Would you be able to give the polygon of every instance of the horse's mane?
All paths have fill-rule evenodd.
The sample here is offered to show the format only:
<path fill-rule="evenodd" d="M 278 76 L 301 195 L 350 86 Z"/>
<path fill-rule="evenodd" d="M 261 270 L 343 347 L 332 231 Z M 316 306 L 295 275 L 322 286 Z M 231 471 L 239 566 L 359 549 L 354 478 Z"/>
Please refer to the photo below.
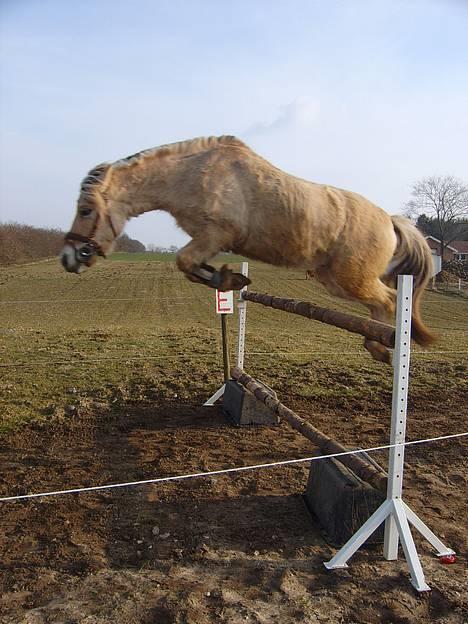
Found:
<path fill-rule="evenodd" d="M 92 198 L 97 190 L 102 193 L 109 187 L 112 170 L 129 167 L 152 158 L 159 158 L 167 156 L 187 156 L 202 152 L 216 147 L 221 145 L 232 145 L 240 147 L 247 147 L 245 143 L 233 136 L 229 135 L 223 135 L 218 137 L 213 136 L 203 137 L 167 144 L 144 150 L 118 160 L 113 163 L 104 163 L 96 166 L 89 172 L 82 182 L 80 191 L 82 196 L 88 198 Z"/>
<path fill-rule="evenodd" d="M 98 190 L 102 193 L 108 187 L 109 177 L 110 163 L 103 163 L 93 168 L 86 176 L 81 183 L 80 192 L 81 197 L 92 199 L 96 191 Z"/>
<path fill-rule="evenodd" d="M 231 135 L 224 135 L 217 137 L 213 136 L 197 138 L 163 145 L 141 151 L 113 163 L 112 167 L 115 168 L 125 167 L 153 157 L 178 156 L 182 155 L 186 156 L 205 151 L 221 145 L 234 145 L 242 147 L 247 147 L 242 141 Z"/>

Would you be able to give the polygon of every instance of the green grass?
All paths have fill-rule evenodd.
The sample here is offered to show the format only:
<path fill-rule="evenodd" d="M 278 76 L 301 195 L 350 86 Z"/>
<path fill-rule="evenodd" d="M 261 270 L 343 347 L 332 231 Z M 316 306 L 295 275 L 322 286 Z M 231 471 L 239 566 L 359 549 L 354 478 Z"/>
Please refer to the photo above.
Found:
<path fill-rule="evenodd" d="M 135 253 L 119 252 L 115 252 L 110 255 L 108 259 L 114 262 L 175 262 L 175 254 L 167 252 L 139 252 Z"/>
<path fill-rule="evenodd" d="M 168 252 L 147 252 L 135 253 L 117 252 L 109 255 L 109 260 L 116 262 L 175 262 L 176 254 Z M 231 254 L 220 254 L 215 260 L 215 264 L 226 263 L 240 263 L 243 259 L 242 257 Z"/>
<path fill-rule="evenodd" d="M 27 422 L 52 423 L 69 418 L 69 407 L 99 402 L 111 407 L 123 401 L 158 401 L 168 399 L 196 403 L 211 394 L 222 381 L 220 322 L 214 310 L 214 291 L 187 280 L 176 268 L 173 254 L 115 254 L 110 261 L 101 261 L 92 269 L 78 276 L 65 273 L 57 262 L 45 262 L 32 265 L 0 268 L 0 428 L 7 432 Z M 378 410 L 388 409 L 392 370 L 373 361 L 364 349 L 360 337 L 299 317 L 249 304 L 248 309 L 246 370 L 278 389 L 282 398 L 288 395 L 329 404 L 370 403 Z M 413 396 L 423 396 L 443 388 L 461 397 L 466 390 L 468 339 L 468 306 L 466 298 L 428 292 L 424 303 L 424 316 L 428 324 L 439 332 L 440 341 L 429 353 L 414 347 L 412 386 Z M 367 313 L 360 305 L 334 299 L 319 285 L 305 279 L 302 271 L 277 269 L 258 263 L 250 263 L 251 289 L 310 301 L 319 305 L 362 315 Z M 231 344 L 235 345 L 236 316 L 230 320 Z M 215 263 L 234 262 L 237 258 L 219 256 Z"/>

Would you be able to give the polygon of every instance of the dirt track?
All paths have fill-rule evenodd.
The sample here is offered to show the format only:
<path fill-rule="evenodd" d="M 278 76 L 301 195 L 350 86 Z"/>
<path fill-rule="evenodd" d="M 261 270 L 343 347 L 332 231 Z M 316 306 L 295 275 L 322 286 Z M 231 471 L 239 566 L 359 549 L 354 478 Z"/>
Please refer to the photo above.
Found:
<path fill-rule="evenodd" d="M 91 624 L 256 622 L 407 623 L 460 623 L 467 620 L 467 583 L 463 576 L 464 532 L 467 462 L 461 440 L 407 449 L 406 500 L 431 528 L 460 554 L 457 564 L 445 567 L 431 554 L 429 545 L 417 539 L 423 567 L 433 591 L 419 596 L 410 586 L 405 561 L 385 562 L 378 547 L 362 550 L 352 559 L 349 570 L 327 572 L 321 563 L 335 552 L 301 500 L 308 468 L 300 466 L 183 482 L 3 504 L 1 528 L 2 624 Z M 22 433 L 4 438 L 0 458 L 3 468 L 1 493 L 43 491 L 63 486 L 111 483 L 309 455 L 311 444 L 286 426 L 236 429 L 227 425 L 219 410 L 163 401 L 154 406 L 122 404 L 111 412 L 105 404 L 82 407 L 76 416 L 60 426 L 25 429 Z M 304 416 L 315 413 L 314 424 L 332 427 L 334 434 L 380 442 L 385 430 L 366 409 L 351 415 L 342 406 L 341 414 L 295 397 L 282 397 Z M 414 405 L 413 435 L 437 435 L 448 423 L 434 417 L 444 406 L 436 401 L 429 405 Z M 464 422 L 463 407 L 451 411 L 450 430 L 462 430 Z M 433 426 L 427 426 L 427 413 L 434 413 Z"/>

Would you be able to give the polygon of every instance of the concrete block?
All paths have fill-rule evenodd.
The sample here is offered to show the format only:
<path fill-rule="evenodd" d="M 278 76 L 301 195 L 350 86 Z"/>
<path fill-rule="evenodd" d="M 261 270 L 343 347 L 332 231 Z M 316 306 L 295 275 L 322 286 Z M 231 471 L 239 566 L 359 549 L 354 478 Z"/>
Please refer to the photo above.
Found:
<path fill-rule="evenodd" d="M 384 494 L 359 478 L 349 469 L 334 458 L 311 461 L 309 476 L 306 491 L 304 497 L 309 510 L 315 515 L 333 545 L 341 546 L 356 532 L 385 499 Z M 383 542 L 383 524 L 374 533 L 366 543 L 374 544 Z"/>
<path fill-rule="evenodd" d="M 279 417 L 271 412 L 264 404 L 259 401 L 247 390 L 242 386 L 233 380 L 229 380 L 226 384 L 222 406 L 223 411 L 233 424 L 239 426 L 243 425 L 262 424 L 270 425 L 279 423 Z M 277 395 L 272 391 L 275 397 Z"/>

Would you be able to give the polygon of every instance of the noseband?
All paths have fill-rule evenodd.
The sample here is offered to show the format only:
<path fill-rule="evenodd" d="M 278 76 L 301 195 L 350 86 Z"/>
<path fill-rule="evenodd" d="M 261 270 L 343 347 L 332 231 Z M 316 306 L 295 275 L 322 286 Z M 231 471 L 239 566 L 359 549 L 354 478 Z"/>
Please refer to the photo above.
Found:
<path fill-rule="evenodd" d="M 63 239 L 67 242 L 72 241 L 78 241 L 86 244 L 80 248 L 75 248 L 75 252 L 76 260 L 81 263 L 86 263 L 95 255 L 106 257 L 101 245 L 101 244 L 94 240 L 93 237 L 97 229 L 100 215 L 97 214 L 95 222 L 91 231 L 89 237 L 73 232 L 68 232 Z M 115 239 L 119 236 L 118 235 L 111 220 L 110 215 L 106 214 L 110 226 Z"/>

